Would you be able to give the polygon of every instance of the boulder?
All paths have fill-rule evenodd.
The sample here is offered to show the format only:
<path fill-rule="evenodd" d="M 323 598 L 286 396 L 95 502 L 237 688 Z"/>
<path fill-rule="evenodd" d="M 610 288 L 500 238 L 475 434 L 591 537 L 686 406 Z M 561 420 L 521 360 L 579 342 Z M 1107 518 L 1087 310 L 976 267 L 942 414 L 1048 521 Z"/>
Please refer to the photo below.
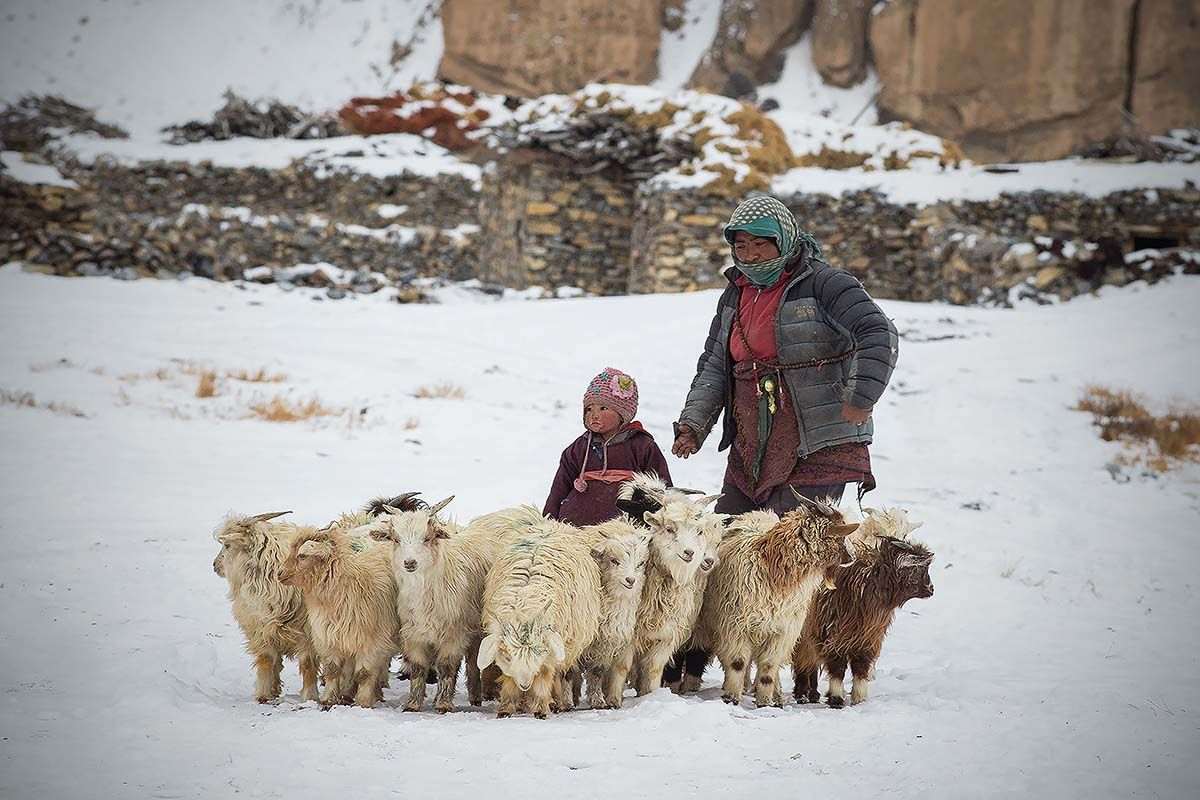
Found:
<path fill-rule="evenodd" d="M 640 0 L 560 0 L 550 3 L 527 0 L 444 0 L 441 17 L 445 47 L 439 69 L 439 78 L 488 92 L 527 96 L 572 92 L 591 82 L 645 84 L 655 80 L 663 10 L 659 3 Z"/>
<path fill-rule="evenodd" d="M 735 97 L 750 96 L 757 85 L 774 81 L 781 75 L 786 48 L 797 41 L 808 27 L 812 17 L 813 0 L 758 0 L 752 3 L 741 0 L 724 0 L 716 36 L 688 82 L 691 87 Z"/>
<path fill-rule="evenodd" d="M 893 0 L 870 17 L 870 45 L 883 88 L 878 103 L 881 117 L 906 120 L 916 127 L 958 141 L 970 157 L 980 160 L 1032 160 L 1057 158 L 1118 133 L 1123 129 L 1134 0 L 1062 0 L 1034 3 L 1027 0 Z"/>
<path fill-rule="evenodd" d="M 812 24 L 812 57 L 814 64 L 825 83 L 843 88 L 855 85 L 863 81 L 867 74 L 867 30 L 871 9 L 875 4 L 875 0 L 818 0 Z"/>
<path fill-rule="evenodd" d="M 1154 0 L 1138 3 L 1137 38 L 1134 61 L 1134 82 L 1131 95 L 1131 110 L 1141 131 L 1147 134 L 1159 134 L 1173 127 L 1194 127 L 1200 124 L 1200 0 Z"/>

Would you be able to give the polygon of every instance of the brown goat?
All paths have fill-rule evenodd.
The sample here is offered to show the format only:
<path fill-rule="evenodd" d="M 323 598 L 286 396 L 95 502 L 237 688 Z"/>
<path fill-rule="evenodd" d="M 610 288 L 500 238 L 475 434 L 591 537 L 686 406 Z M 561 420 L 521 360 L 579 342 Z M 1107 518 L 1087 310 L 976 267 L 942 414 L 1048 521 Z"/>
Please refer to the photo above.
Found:
<path fill-rule="evenodd" d="M 829 676 L 828 703 L 833 709 L 844 706 L 844 674 L 848 663 L 853 675 L 851 703 L 856 704 L 867 700 L 868 686 L 885 637 L 897 609 L 910 599 L 922 599 L 932 596 L 934 589 L 928 570 L 934 554 L 923 545 L 891 537 L 879 537 L 876 546 L 858 554 L 854 564 L 836 571 L 835 588 L 820 590 L 811 606 L 802 631 L 793 651 L 794 697 L 798 703 L 819 702 L 820 694 L 817 688 L 818 670 L 823 665 Z"/>

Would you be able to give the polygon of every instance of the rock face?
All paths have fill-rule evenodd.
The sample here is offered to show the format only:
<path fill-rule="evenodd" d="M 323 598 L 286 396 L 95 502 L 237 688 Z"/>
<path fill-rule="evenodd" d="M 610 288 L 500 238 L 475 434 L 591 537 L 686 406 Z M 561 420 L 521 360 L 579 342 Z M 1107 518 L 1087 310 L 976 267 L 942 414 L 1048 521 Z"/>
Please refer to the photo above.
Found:
<path fill-rule="evenodd" d="M 868 57 L 867 46 L 868 20 L 876 0 L 823 0 L 817 3 L 812 25 L 812 51 L 814 64 L 825 83 L 840 87 L 848 87 L 859 83 L 866 78 Z"/>
<path fill-rule="evenodd" d="M 441 13 L 445 46 L 439 72 L 439 78 L 489 92 L 527 96 L 574 91 L 591 82 L 646 84 L 656 79 L 662 12 L 661 3 L 644 0 L 561 0 L 551 3 L 534 0 L 444 0 Z"/>
<path fill-rule="evenodd" d="M 1157 134 L 1173 127 L 1195 126 L 1200 119 L 1200 0 L 1141 0 L 1137 6 L 1137 37 L 1134 61 L 1135 72 L 1131 101 L 1131 110 L 1141 131 L 1150 134 Z"/>
<path fill-rule="evenodd" d="M 879 102 L 881 115 L 902 118 L 919 128 L 959 141 L 969 156 L 983 160 L 1056 158 L 1122 131 L 1129 71 L 1135 0 L 1065 0 L 1031 3 L 1026 0 L 893 0 L 871 17 L 870 42 L 883 87 Z"/>
<path fill-rule="evenodd" d="M 732 97 L 742 97 L 753 91 L 756 85 L 773 81 L 779 77 L 783 66 L 783 51 L 800 38 L 811 22 L 814 0 L 724 0 L 716 37 L 694 72 L 688 85 Z"/>

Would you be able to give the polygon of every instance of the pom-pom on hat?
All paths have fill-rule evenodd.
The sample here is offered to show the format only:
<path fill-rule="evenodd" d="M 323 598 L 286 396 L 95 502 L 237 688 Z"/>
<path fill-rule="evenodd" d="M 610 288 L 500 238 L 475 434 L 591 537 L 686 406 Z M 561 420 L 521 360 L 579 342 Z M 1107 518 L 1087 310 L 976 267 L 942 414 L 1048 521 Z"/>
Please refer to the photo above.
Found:
<path fill-rule="evenodd" d="M 630 375 L 612 367 L 607 367 L 594 377 L 583 394 L 583 406 L 584 410 L 590 404 L 602 404 L 617 412 L 625 423 L 631 422 L 636 416 L 638 405 L 638 390 L 636 382 Z"/>

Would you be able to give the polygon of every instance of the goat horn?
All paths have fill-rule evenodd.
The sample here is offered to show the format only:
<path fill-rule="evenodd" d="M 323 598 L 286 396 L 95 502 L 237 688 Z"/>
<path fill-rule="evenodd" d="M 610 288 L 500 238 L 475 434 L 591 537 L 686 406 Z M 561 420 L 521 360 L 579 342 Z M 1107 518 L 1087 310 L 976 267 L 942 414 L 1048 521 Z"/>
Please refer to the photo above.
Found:
<path fill-rule="evenodd" d="M 676 491 L 685 494 L 693 494 L 700 495 L 705 493 L 701 490 L 684 487 L 677 487 L 671 487 Z"/>
<path fill-rule="evenodd" d="M 435 516 L 451 502 L 455 497 L 455 495 L 450 495 L 430 508 L 428 512 L 431 517 Z"/>
<path fill-rule="evenodd" d="M 702 508 L 720 499 L 724 495 L 720 494 L 716 494 L 712 495 L 707 495 L 694 502 Z"/>
<path fill-rule="evenodd" d="M 832 507 L 821 501 L 809 498 L 802 494 L 793 486 L 789 486 L 796 500 L 803 505 L 825 517 L 832 517 L 837 513 Z"/>
<path fill-rule="evenodd" d="M 292 513 L 292 511 L 271 512 L 252 516 L 249 519 L 250 522 L 264 522 L 288 514 Z"/>
<path fill-rule="evenodd" d="M 852 566 L 856 560 L 856 548 L 851 539 L 852 533 L 843 538 L 843 544 L 845 548 L 850 556 L 850 561 L 844 564 L 838 565 L 843 568 Z"/>

